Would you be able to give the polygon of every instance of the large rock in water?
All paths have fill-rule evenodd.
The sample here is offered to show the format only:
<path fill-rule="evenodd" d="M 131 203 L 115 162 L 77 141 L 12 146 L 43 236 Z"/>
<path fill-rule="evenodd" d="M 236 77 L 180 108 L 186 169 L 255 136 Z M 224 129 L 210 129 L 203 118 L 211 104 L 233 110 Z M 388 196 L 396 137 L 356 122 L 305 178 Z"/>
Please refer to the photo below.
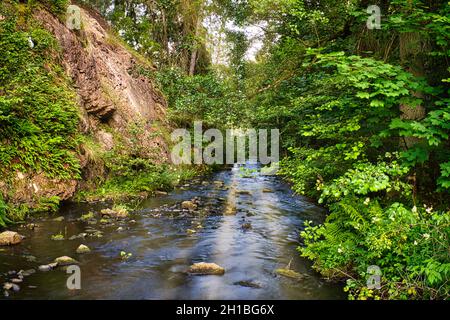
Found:
<path fill-rule="evenodd" d="M 107 216 L 119 219 L 128 217 L 128 213 L 127 209 L 123 208 L 117 208 L 115 209 L 105 209 L 101 210 L 101 215 L 103 216 Z"/>
<path fill-rule="evenodd" d="M 70 257 L 66 256 L 64 256 L 56 258 L 54 262 L 58 265 L 56 266 L 65 266 L 78 264 L 78 261 Z"/>
<path fill-rule="evenodd" d="M 81 254 L 83 254 L 91 252 L 90 248 L 87 246 L 82 244 L 76 249 L 76 253 Z"/>
<path fill-rule="evenodd" d="M 214 263 L 208 263 L 202 262 L 200 263 L 196 263 L 191 266 L 188 271 L 189 273 L 201 275 L 222 275 L 225 273 L 225 269 Z"/>
<path fill-rule="evenodd" d="M 16 232 L 10 231 L 6 231 L 1 233 L 0 234 L 0 246 L 10 245 L 14 245 L 20 243 L 24 237 Z"/>

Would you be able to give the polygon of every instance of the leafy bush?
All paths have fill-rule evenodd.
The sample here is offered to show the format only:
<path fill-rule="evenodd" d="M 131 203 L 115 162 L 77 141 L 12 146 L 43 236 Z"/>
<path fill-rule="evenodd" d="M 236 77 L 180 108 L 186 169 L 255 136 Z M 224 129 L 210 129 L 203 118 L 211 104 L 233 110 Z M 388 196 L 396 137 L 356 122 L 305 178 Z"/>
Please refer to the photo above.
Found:
<path fill-rule="evenodd" d="M 448 252 L 448 246 L 450 239 L 450 212 L 442 212 L 434 211 L 430 208 L 407 208 L 399 203 L 394 203 L 384 208 L 375 200 L 369 198 L 365 200 L 352 196 L 347 196 L 331 206 L 331 212 L 322 226 L 312 226 L 309 222 L 301 235 L 306 246 L 298 249 L 302 255 L 314 261 L 314 268 L 327 277 L 335 279 L 348 279 L 345 290 L 349 292 L 349 299 L 429 299 L 448 298 L 450 294 L 450 258 Z M 368 267 L 374 265 L 380 267 L 382 273 L 380 290 L 369 289 L 367 285 Z"/>
<path fill-rule="evenodd" d="M 193 122 L 197 120 L 203 120 L 207 126 L 219 128 L 236 124 L 241 124 L 246 117 L 245 99 L 244 95 L 236 90 L 231 82 L 221 79 L 219 75 L 212 72 L 205 75 L 188 76 L 178 69 L 174 68 L 167 68 L 158 72 L 157 79 L 160 88 L 162 88 L 167 98 L 169 105 L 169 118 L 178 125 L 189 127 L 193 126 Z"/>

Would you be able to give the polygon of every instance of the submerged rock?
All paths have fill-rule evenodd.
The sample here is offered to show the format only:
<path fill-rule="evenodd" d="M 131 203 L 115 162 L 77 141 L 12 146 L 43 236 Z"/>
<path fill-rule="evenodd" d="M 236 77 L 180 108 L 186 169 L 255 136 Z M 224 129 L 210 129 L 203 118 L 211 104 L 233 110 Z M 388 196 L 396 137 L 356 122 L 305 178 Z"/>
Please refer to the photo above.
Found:
<path fill-rule="evenodd" d="M 280 269 L 275 270 L 275 273 L 282 276 L 298 280 L 300 280 L 304 279 L 304 276 L 301 274 L 292 270 L 280 268 Z"/>
<path fill-rule="evenodd" d="M 81 254 L 83 254 L 91 252 L 90 248 L 87 246 L 83 244 L 79 244 L 81 245 L 76 249 L 76 253 Z"/>
<path fill-rule="evenodd" d="M 196 230 L 191 229 L 187 229 L 186 231 L 188 235 L 195 234 L 196 232 Z"/>
<path fill-rule="evenodd" d="M 69 239 L 70 240 L 74 240 L 87 237 L 88 234 L 86 233 L 79 233 L 81 234 L 71 236 Z"/>
<path fill-rule="evenodd" d="M 273 190 L 268 188 L 263 188 L 262 192 L 265 193 L 273 193 Z"/>
<path fill-rule="evenodd" d="M 222 275 L 225 273 L 225 269 L 222 267 L 214 263 L 208 263 L 202 262 L 200 263 L 196 263 L 191 266 L 190 267 L 188 271 L 188 272 L 192 274 L 203 275 Z"/>
<path fill-rule="evenodd" d="M 251 192 L 246 190 L 236 190 L 237 195 L 238 194 L 245 195 L 251 195 Z"/>
<path fill-rule="evenodd" d="M 159 196 L 163 196 L 168 195 L 168 192 L 162 191 L 156 190 L 158 191 L 153 192 L 155 193 L 155 195 Z"/>
<path fill-rule="evenodd" d="M 35 273 L 36 272 L 35 269 L 31 269 L 23 271 L 22 270 L 19 272 L 22 276 L 26 277 L 31 275 Z"/>
<path fill-rule="evenodd" d="M 57 217 L 51 220 L 57 222 L 61 222 L 65 220 L 66 219 L 62 216 L 58 216 L 60 217 Z"/>
<path fill-rule="evenodd" d="M 253 282 L 249 280 L 245 280 L 243 281 L 239 281 L 234 283 L 234 285 L 242 286 L 245 287 L 254 288 L 258 289 L 261 288 L 261 285 L 255 282 Z"/>
<path fill-rule="evenodd" d="M 0 246 L 11 245 L 19 244 L 22 241 L 24 237 L 18 233 L 16 232 L 10 231 L 7 231 L 0 233 Z"/>

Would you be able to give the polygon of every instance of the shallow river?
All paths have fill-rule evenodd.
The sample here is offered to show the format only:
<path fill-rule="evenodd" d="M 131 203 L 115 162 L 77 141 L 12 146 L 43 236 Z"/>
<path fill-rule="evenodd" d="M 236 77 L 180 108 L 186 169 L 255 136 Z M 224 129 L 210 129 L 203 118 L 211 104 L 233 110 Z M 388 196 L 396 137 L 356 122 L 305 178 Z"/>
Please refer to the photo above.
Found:
<path fill-rule="evenodd" d="M 38 226 L 33 230 L 17 228 L 19 232 L 27 237 L 21 244 L 10 247 L 0 247 L 0 285 L 15 277 L 11 271 L 34 269 L 36 272 L 24 278 L 18 292 L 10 292 L 9 297 L 5 297 L 0 289 L 0 299 L 343 299 L 342 287 L 322 281 L 311 269 L 310 263 L 300 257 L 296 251 L 298 244 L 298 235 L 304 220 L 320 221 L 324 214 L 322 210 L 302 197 L 295 196 L 286 184 L 276 177 L 260 176 L 253 172 L 243 173 L 239 166 L 229 170 L 219 172 L 203 181 L 195 181 L 166 195 L 150 198 L 140 203 L 127 219 L 109 224 L 100 223 L 99 210 L 112 205 L 102 204 L 68 204 L 63 206 L 57 215 L 37 217 L 33 222 Z M 37 271 L 38 265 L 51 263 L 55 258 L 66 255 L 80 261 L 81 275 L 81 290 L 69 290 L 66 286 L 68 275 L 64 270 L 56 269 L 48 272 Z M 190 275 L 186 271 L 191 264 L 202 261 L 215 263 L 226 269 L 224 276 L 202 276 Z M 185 213 L 178 209 L 180 202 L 199 198 L 203 213 Z M 279 275 L 274 271 L 279 268 L 288 268 L 302 275 L 301 278 L 289 278 Z M 90 211 L 96 213 L 97 223 L 79 221 L 80 216 Z M 81 243 L 92 249 L 91 253 L 81 255 L 74 252 Z M 51 240 L 51 236 L 59 233 L 65 234 L 65 240 L 57 241 Z M 68 238 L 86 232 L 88 237 L 72 240 Z M 120 258 L 121 251 L 133 254 L 127 259 Z M 59 216 L 64 216 L 64 221 L 54 221 Z M 191 235 L 188 229 L 197 231 Z"/>

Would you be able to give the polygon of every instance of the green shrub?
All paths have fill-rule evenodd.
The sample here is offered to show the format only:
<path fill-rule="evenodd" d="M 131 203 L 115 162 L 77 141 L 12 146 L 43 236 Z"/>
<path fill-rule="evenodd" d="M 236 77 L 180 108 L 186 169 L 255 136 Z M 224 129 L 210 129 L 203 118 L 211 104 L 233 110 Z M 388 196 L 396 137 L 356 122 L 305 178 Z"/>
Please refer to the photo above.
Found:
<path fill-rule="evenodd" d="M 450 239 L 450 212 L 434 211 L 430 208 L 407 208 L 398 202 L 384 208 L 375 200 L 365 200 L 348 196 L 331 207 L 331 212 L 322 226 L 313 226 L 308 222 L 305 229 L 301 234 L 306 247 L 298 248 L 302 255 L 314 261 L 314 268 L 326 277 L 334 279 L 348 279 L 345 290 L 349 292 L 349 299 L 437 299 L 448 298 L 450 294 L 450 257 L 448 251 L 448 246 Z M 367 285 L 368 267 L 373 265 L 378 266 L 382 273 L 380 290 L 369 289 Z"/>

